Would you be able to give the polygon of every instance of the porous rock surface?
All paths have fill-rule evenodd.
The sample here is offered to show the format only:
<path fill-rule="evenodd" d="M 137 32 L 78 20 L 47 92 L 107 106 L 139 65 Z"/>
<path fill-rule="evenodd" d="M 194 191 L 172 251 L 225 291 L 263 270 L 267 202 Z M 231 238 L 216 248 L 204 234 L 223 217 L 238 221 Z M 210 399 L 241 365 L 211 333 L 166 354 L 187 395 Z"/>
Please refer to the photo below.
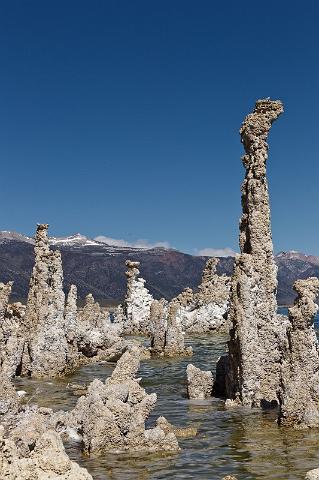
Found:
<path fill-rule="evenodd" d="M 160 355 L 164 353 L 166 339 L 167 323 L 167 315 L 168 303 L 164 298 L 159 300 L 154 300 L 151 305 L 150 310 L 150 328 L 152 333 L 151 342 L 151 350 L 154 355 Z"/>
<path fill-rule="evenodd" d="M 193 437 L 197 435 L 198 431 L 196 427 L 176 427 L 170 423 L 169 423 L 165 417 L 161 416 L 156 421 L 156 426 L 160 427 L 164 432 L 166 434 L 170 433 L 174 433 L 177 438 L 188 438 Z"/>
<path fill-rule="evenodd" d="M 119 336 L 122 332 L 122 328 L 120 324 L 112 324 L 110 318 L 109 313 L 102 310 L 98 302 L 95 301 L 92 294 L 88 294 L 85 299 L 85 304 L 83 309 L 78 312 L 76 327 L 76 340 L 78 350 L 87 357 L 91 358 L 94 357 L 97 359 L 117 360 L 126 349 L 126 342 Z"/>
<path fill-rule="evenodd" d="M 188 334 L 200 334 L 221 331 L 228 331 L 229 327 L 227 320 L 227 314 L 229 301 L 230 283 L 230 278 L 225 275 L 219 276 L 216 272 L 216 266 L 219 260 L 215 258 L 210 258 L 207 262 L 202 274 L 202 281 L 198 288 L 198 292 L 194 293 L 190 288 L 185 289 L 176 299 L 180 305 L 180 311 L 179 315 L 183 330 Z"/>
<path fill-rule="evenodd" d="M 156 356 L 164 356 L 171 357 L 192 355 L 192 347 L 185 347 L 184 335 L 180 319 L 180 303 L 175 299 L 168 303 L 163 299 L 160 300 L 154 300 L 151 305 L 150 315 L 151 339 L 151 355 Z"/>
<path fill-rule="evenodd" d="M 46 480 L 50 479 L 63 480 L 93 480 L 85 469 L 80 468 L 77 464 L 71 461 L 66 454 L 60 436 L 57 432 L 64 423 L 64 412 L 54 412 L 50 409 L 27 403 L 22 404 L 11 381 L 1 369 L 0 372 L 0 465 L 0 478 L 11 480 Z"/>
<path fill-rule="evenodd" d="M 318 352 L 319 346 L 313 323 L 318 307 L 315 301 L 319 291 L 319 278 L 313 277 L 306 280 L 295 281 L 294 288 L 298 295 L 295 301 L 294 306 L 288 309 L 289 320 L 290 324 L 287 330 L 288 345 L 283 358 L 281 376 L 280 405 L 279 424 L 287 426 L 292 426 L 296 428 L 319 427 L 319 357 Z"/>
<path fill-rule="evenodd" d="M 77 306 L 77 290 L 75 285 L 71 285 L 66 302 L 63 290 L 63 272 L 60 252 L 50 250 L 47 232 L 48 224 L 39 224 L 37 228 L 35 243 L 35 263 L 30 282 L 30 288 L 26 307 L 18 303 L 8 304 L 12 283 L 0 284 L 0 367 L 10 377 L 17 375 L 29 375 L 35 377 L 51 377 L 64 375 L 75 369 L 79 365 L 93 360 L 116 360 L 122 354 L 126 347 L 126 343 L 120 336 L 121 330 L 120 326 L 111 324 L 109 315 L 103 312 L 98 304 L 91 295 L 87 295 L 85 307 L 78 313 Z"/>
<path fill-rule="evenodd" d="M 307 472 L 305 478 L 305 480 L 319 480 L 319 468 L 315 469 L 313 469 Z"/>
<path fill-rule="evenodd" d="M 9 413 L 13 414 L 17 412 L 19 405 L 19 399 L 14 387 L 12 383 L 4 371 L 0 368 L 0 417 Z"/>
<path fill-rule="evenodd" d="M 79 398 L 75 407 L 69 414 L 68 423 L 72 428 L 76 428 L 82 434 L 84 451 L 88 453 L 94 453 L 132 451 L 146 451 L 150 452 L 163 451 L 177 451 L 179 447 L 176 437 L 172 432 L 165 433 L 159 426 L 149 429 L 145 429 L 145 422 L 156 404 L 157 397 L 155 393 L 147 394 L 139 384 L 140 379 L 136 378 L 140 363 L 140 348 L 132 347 L 130 351 L 125 352 L 123 356 L 118 360 L 117 365 L 112 374 L 104 383 L 99 380 L 95 380 L 90 384 L 86 395 Z"/>
<path fill-rule="evenodd" d="M 240 255 L 236 255 L 235 266 L 231 281 L 230 307 L 229 318 L 231 325 L 229 346 L 229 369 L 226 378 L 226 389 L 227 397 L 236 403 L 248 406 L 272 406 L 278 403 L 278 394 L 280 379 L 280 364 L 286 340 L 284 324 L 277 315 L 276 289 L 277 285 L 277 268 L 274 261 L 272 237 L 271 232 L 269 199 L 266 172 L 266 163 L 268 156 L 267 137 L 272 124 L 283 111 L 282 102 L 266 99 L 257 101 L 253 112 L 246 117 L 240 129 L 241 139 L 246 153 L 242 158 L 246 173 L 242 188 L 242 214 L 240 224 Z"/>
<path fill-rule="evenodd" d="M 22 455 L 14 441 L 10 438 L 4 438 L 4 427 L 0 425 L 0 466 L 1 478 L 4 480 L 67 480 L 93 480 L 91 475 L 84 469 L 70 459 L 65 452 L 62 441 L 59 435 L 52 430 L 46 431 L 36 440 L 28 454 Z"/>
<path fill-rule="evenodd" d="M 123 315 L 121 320 L 123 321 L 123 333 L 130 335 L 148 335 L 150 332 L 149 327 L 150 309 L 153 298 L 145 286 L 145 280 L 142 278 L 138 278 L 140 272 L 138 268 L 141 263 L 128 260 L 126 262 L 127 269 L 126 273 L 127 281 L 127 291 L 123 306 Z"/>
<path fill-rule="evenodd" d="M 71 285 L 67 297 L 64 311 L 65 327 L 65 331 L 66 337 L 69 343 L 74 345 L 76 344 L 77 330 L 78 311 L 77 310 L 77 289 L 76 285 Z"/>
<path fill-rule="evenodd" d="M 213 375 L 211 371 L 204 371 L 196 367 L 192 364 L 188 364 L 186 369 L 187 381 L 187 394 L 190 399 L 203 399 L 211 397 L 213 392 L 214 380 Z"/>
<path fill-rule="evenodd" d="M 29 334 L 26 340 L 30 359 L 30 374 L 37 377 L 46 376 L 50 371 L 52 376 L 63 374 L 68 370 L 68 365 L 71 360 L 68 355 L 68 344 L 65 332 L 64 321 L 65 296 L 63 290 L 63 276 L 62 261 L 60 252 L 50 250 L 47 232 L 48 224 L 38 224 L 35 241 L 35 263 L 31 278 L 26 310 L 26 321 L 29 327 Z"/>
<path fill-rule="evenodd" d="M 18 302 L 13 304 L 9 304 L 9 298 L 12 286 L 12 281 L 6 284 L 0 283 L 0 368 L 3 374 L 10 376 L 14 376 L 17 372 L 18 367 L 21 363 L 21 360 L 23 355 L 25 342 L 26 326 L 24 321 L 25 317 L 25 306 Z"/>

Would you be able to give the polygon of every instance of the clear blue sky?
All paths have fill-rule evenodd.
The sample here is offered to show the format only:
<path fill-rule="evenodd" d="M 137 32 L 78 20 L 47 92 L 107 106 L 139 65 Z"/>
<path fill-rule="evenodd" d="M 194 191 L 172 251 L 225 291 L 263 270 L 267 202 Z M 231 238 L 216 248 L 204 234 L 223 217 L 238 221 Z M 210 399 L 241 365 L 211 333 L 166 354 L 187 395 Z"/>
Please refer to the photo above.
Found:
<path fill-rule="evenodd" d="M 318 157 L 319 65 L 319 1 L 268 1 L 108 0 L 57 0 L 53 1 L 11 0 L 0 3 L 0 46 L 1 64 L 0 87 L 1 230 L 15 230 L 32 235 L 36 222 L 49 222 L 53 236 L 79 232 L 91 237 L 103 235 L 132 242 L 146 238 L 151 244 L 163 240 L 176 248 L 193 253 L 199 249 L 228 247 L 237 250 L 240 209 L 240 186 L 244 172 L 240 159 L 242 152 L 238 131 L 243 118 L 252 109 L 256 98 L 270 97 L 284 101 L 285 112 L 273 127 L 270 139 L 269 176 L 275 251 L 293 249 L 319 255 L 318 189 L 319 175 Z"/>

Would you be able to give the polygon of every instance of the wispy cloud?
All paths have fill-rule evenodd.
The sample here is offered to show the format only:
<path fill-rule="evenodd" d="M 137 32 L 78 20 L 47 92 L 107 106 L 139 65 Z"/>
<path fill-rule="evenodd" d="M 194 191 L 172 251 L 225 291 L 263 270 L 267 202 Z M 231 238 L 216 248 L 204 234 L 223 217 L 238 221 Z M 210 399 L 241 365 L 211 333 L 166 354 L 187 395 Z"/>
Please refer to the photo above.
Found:
<path fill-rule="evenodd" d="M 207 247 L 199 250 L 196 250 L 195 253 L 198 256 L 219 257 L 235 256 L 236 252 L 234 252 L 231 248 L 225 247 L 227 248 L 211 248 Z"/>
<path fill-rule="evenodd" d="M 163 241 L 156 242 L 152 243 L 144 239 L 140 239 L 133 242 L 129 242 L 123 239 L 117 239 L 110 237 L 101 235 L 94 238 L 94 240 L 113 246 L 124 247 L 142 248 L 147 249 L 158 247 L 171 248 L 169 242 Z"/>

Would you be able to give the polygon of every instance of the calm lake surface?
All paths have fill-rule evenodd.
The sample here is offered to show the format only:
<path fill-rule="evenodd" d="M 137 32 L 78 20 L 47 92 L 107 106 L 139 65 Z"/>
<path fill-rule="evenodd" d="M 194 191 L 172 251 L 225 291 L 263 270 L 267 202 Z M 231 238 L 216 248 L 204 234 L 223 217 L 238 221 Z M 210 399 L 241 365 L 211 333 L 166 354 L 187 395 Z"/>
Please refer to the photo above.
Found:
<path fill-rule="evenodd" d="M 275 422 L 276 412 L 262 412 L 258 410 L 247 410 L 242 408 L 225 410 L 223 401 L 215 399 L 203 401 L 191 401 L 186 398 L 185 371 L 189 361 L 201 368 L 214 370 L 217 358 L 225 351 L 226 336 L 212 335 L 213 336 L 187 338 L 187 343 L 193 347 L 194 353 L 193 358 L 143 361 L 140 369 L 141 383 L 149 393 L 156 392 L 158 396 L 157 406 L 149 420 L 149 425 L 153 425 L 156 418 L 162 414 L 175 426 L 198 426 L 198 436 L 187 439 L 178 439 L 182 450 L 176 455 L 104 455 L 100 457 L 90 458 L 82 456 L 78 443 L 72 442 L 66 443 L 66 449 L 71 458 L 87 468 L 95 480 L 197 479 L 206 480 L 218 480 L 227 474 L 234 474 L 241 480 L 271 479 L 278 480 L 303 480 L 307 470 L 319 467 L 319 430 L 299 431 L 279 428 Z M 46 382 L 29 379 L 19 379 L 15 382 L 18 389 L 26 390 L 33 401 L 43 406 L 48 406 L 56 410 L 73 408 L 78 398 L 66 387 L 69 382 L 87 384 L 95 378 L 106 379 L 112 372 L 114 365 L 108 364 L 96 364 L 80 368 L 74 375 L 67 378 Z M 319 322 L 318 316 L 316 326 Z"/>

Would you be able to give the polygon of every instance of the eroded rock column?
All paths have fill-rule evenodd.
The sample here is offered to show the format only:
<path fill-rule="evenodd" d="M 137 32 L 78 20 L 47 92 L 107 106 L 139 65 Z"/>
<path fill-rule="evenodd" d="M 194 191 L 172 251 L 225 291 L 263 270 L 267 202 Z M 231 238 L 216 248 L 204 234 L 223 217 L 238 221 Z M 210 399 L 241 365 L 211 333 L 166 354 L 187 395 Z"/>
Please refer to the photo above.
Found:
<path fill-rule="evenodd" d="M 159 300 L 154 300 L 151 305 L 150 314 L 151 344 L 150 353 L 154 356 L 166 356 L 171 357 L 192 355 L 192 347 L 185 347 L 184 334 L 180 319 L 180 314 L 181 308 L 178 300 L 174 299 L 169 303 L 164 299 Z"/>
<path fill-rule="evenodd" d="M 241 139 L 246 153 L 242 158 L 246 173 L 242 188 L 242 207 L 243 211 L 240 223 L 240 255 L 236 257 L 235 266 L 231 282 L 230 311 L 229 315 L 232 326 L 229 347 L 229 363 L 230 367 L 226 380 L 226 390 L 228 398 L 240 404 L 251 406 L 269 406 L 277 404 L 277 395 L 279 387 L 280 365 L 284 339 L 284 333 L 282 325 L 277 317 L 276 289 L 277 285 L 277 269 L 274 261 L 270 217 L 270 211 L 266 169 L 268 150 L 267 137 L 272 124 L 283 111 L 282 102 L 267 100 L 257 100 L 253 113 L 246 117 L 240 130 Z"/>
<path fill-rule="evenodd" d="M 177 300 L 173 300 L 168 304 L 167 318 L 167 322 L 165 344 L 164 352 L 165 356 L 169 356 L 173 357 L 175 356 L 192 355 L 192 347 L 185 347 L 184 334 L 181 323 L 180 316 L 180 306 Z"/>
<path fill-rule="evenodd" d="M 186 369 L 187 381 L 187 394 L 190 399 L 203 399 L 208 398 L 212 396 L 214 384 L 214 380 L 213 375 L 211 371 L 205 371 L 200 369 L 196 367 L 192 364 L 188 364 Z"/>
<path fill-rule="evenodd" d="M 65 322 L 65 331 L 67 338 L 68 342 L 74 343 L 76 338 L 77 332 L 77 288 L 75 285 L 71 285 L 68 294 L 66 302 L 64 314 Z"/>
<path fill-rule="evenodd" d="M 64 326 L 64 310 L 65 296 L 63 290 L 63 275 L 61 255 L 59 251 L 50 251 L 47 232 L 48 228 L 48 224 L 41 224 L 37 226 L 35 242 L 35 264 L 30 282 L 30 287 L 27 304 L 26 313 L 26 319 L 30 330 L 29 343 L 29 349 L 32 368 L 31 375 L 36 376 L 58 375 L 65 372 L 67 368 L 67 362 L 68 346 Z"/>
<path fill-rule="evenodd" d="M 163 354 L 165 347 L 166 340 L 167 320 L 167 309 L 168 303 L 164 298 L 160 300 L 154 300 L 151 305 L 150 312 L 150 324 L 152 333 L 151 336 L 151 353 L 154 355 L 159 355 Z"/>
<path fill-rule="evenodd" d="M 149 326 L 150 316 L 150 308 L 153 298 L 145 286 L 145 280 L 142 278 L 138 278 L 139 273 L 140 273 L 138 268 L 141 263 L 128 260 L 126 262 L 127 270 L 126 274 L 127 280 L 127 292 L 124 303 L 124 333 L 131 334 L 149 334 L 150 330 Z"/>
<path fill-rule="evenodd" d="M 5 315 L 9 302 L 9 298 L 11 293 L 13 282 L 8 282 L 7 284 L 1 283 L 0 284 L 0 324 L 3 322 Z"/>
<path fill-rule="evenodd" d="M 288 344 L 283 360 L 282 369 L 279 424 L 283 425 L 292 426 L 296 428 L 319 427 L 319 358 L 318 351 L 319 347 L 313 323 L 314 317 L 319 309 L 315 301 L 319 291 L 319 279 L 314 277 L 306 280 L 295 281 L 294 288 L 298 295 L 293 307 L 288 309 L 290 325 L 287 330 Z"/>

